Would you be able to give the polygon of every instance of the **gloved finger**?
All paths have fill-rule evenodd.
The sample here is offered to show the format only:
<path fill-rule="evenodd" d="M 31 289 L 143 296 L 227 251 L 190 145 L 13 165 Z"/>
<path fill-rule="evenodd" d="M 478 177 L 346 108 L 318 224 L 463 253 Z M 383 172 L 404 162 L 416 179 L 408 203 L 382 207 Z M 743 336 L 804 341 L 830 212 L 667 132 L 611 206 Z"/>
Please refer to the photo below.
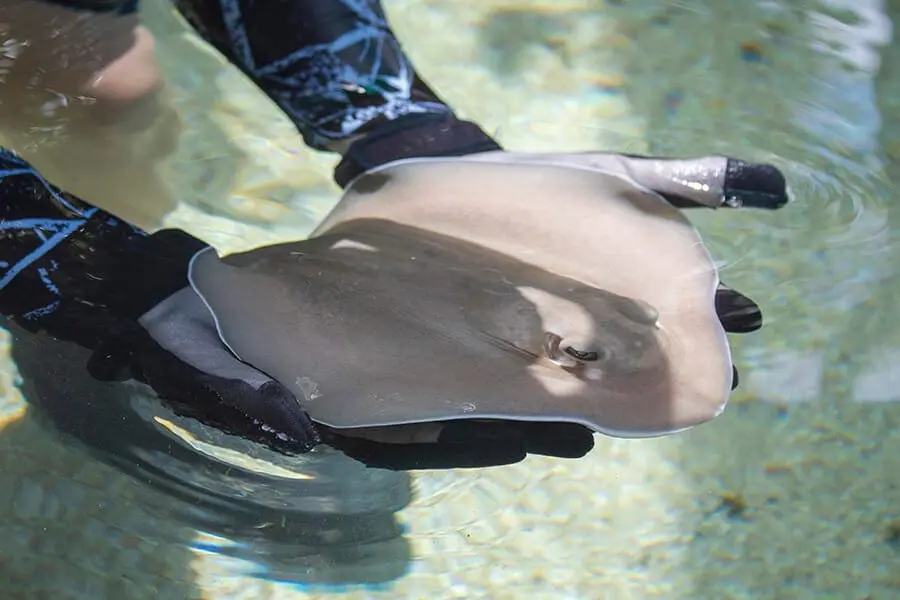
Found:
<path fill-rule="evenodd" d="M 715 305 L 716 312 L 725 330 L 730 333 L 749 333 L 760 329 L 763 323 L 763 319 L 760 307 L 751 299 L 721 283 L 716 290 Z"/>
<path fill-rule="evenodd" d="M 501 429 L 495 437 L 485 439 L 460 438 L 439 440 L 432 443 L 390 443 L 354 437 L 345 437 L 332 433 L 324 439 L 330 445 L 370 467 L 396 470 L 477 468 L 506 465 L 516 463 L 524 459 L 527 454 L 518 435 Z"/>
<path fill-rule="evenodd" d="M 354 458 L 372 467 L 401 470 L 424 469 L 472 468 L 506 465 L 521 461 L 530 453 L 565 458 L 580 458 L 587 454 L 594 446 L 593 433 L 582 425 L 568 423 L 525 422 L 490 420 L 459 420 L 444 423 L 435 443 L 387 443 L 358 438 L 344 438 L 337 434 L 329 443 Z"/>
<path fill-rule="evenodd" d="M 336 442 L 328 442 L 334 447 L 369 467 L 400 471 L 419 470 L 427 469 L 431 470 L 473 468 L 481 468 L 513 464 L 522 461 L 527 455 L 521 447 L 515 446 L 506 447 L 489 444 L 477 445 L 458 443 L 437 443 L 393 444 L 360 439 L 346 439 Z"/>
<path fill-rule="evenodd" d="M 445 424 L 438 439 L 440 444 L 465 443 L 473 445 L 482 445 L 502 443 L 509 445 L 519 445 L 527 454 L 537 454 L 562 458 L 579 458 L 584 456 L 594 447 L 593 433 L 583 426 L 571 423 L 486 420 L 457 420 Z"/>
<path fill-rule="evenodd" d="M 763 320 L 761 311 L 758 305 L 748 297 L 720 283 L 716 291 L 715 304 L 717 314 L 726 332 L 733 333 L 747 333 L 755 331 L 762 327 Z M 739 385 L 739 370 L 732 364 L 733 376 L 731 390 L 735 390 Z"/>
<path fill-rule="evenodd" d="M 151 387 L 163 401 L 180 414 L 191 417 L 216 428 L 267 444 L 275 449 L 306 452 L 320 442 L 318 433 L 297 399 L 282 385 L 254 369 L 253 376 L 247 374 L 247 367 L 229 355 L 232 365 L 219 364 L 218 374 L 204 371 L 186 362 L 161 346 L 142 330 L 130 337 L 107 343 L 93 355 L 88 369 L 92 373 L 103 371 L 102 364 L 106 358 L 121 364 L 125 355 L 132 376 Z M 235 376 L 221 375 L 228 372 Z"/>
<path fill-rule="evenodd" d="M 513 430 L 528 454 L 536 454 L 561 458 L 581 458 L 594 448 L 594 435 L 591 430 L 579 424 L 556 422 L 524 422 L 503 422 L 502 425 Z M 490 422 L 460 421 L 455 423 L 459 429 L 451 434 L 461 439 L 467 437 L 476 437 L 482 439 L 490 439 L 491 433 Z M 452 435 L 448 432 L 442 432 L 446 435 Z"/>
<path fill-rule="evenodd" d="M 271 379 L 258 387 L 251 386 L 245 380 L 221 378 L 204 372 L 196 372 L 194 378 L 203 385 L 204 390 L 213 394 L 226 406 L 247 417 L 252 423 L 250 431 L 261 434 L 267 442 L 272 442 L 279 446 L 283 443 L 292 450 L 303 452 L 310 450 L 320 442 L 317 430 L 296 398 L 281 384 Z"/>
<path fill-rule="evenodd" d="M 299 402 L 283 385 L 269 378 L 259 385 L 250 382 L 248 377 L 229 378 L 198 370 L 162 349 L 160 354 L 154 356 L 148 352 L 142 354 L 138 363 L 145 382 L 159 392 L 160 396 L 188 398 L 201 410 L 201 416 L 213 421 L 219 419 L 237 433 L 260 440 L 278 447 L 303 452 L 310 450 L 320 442 L 318 432 Z M 171 362 L 166 360 L 166 355 L 174 358 Z M 191 392 L 187 397 L 182 390 Z"/>
<path fill-rule="evenodd" d="M 715 156 L 686 159 L 665 158 L 602 152 L 591 152 L 564 154 L 540 154 L 501 152 L 486 152 L 465 158 L 473 160 L 527 164 L 551 164 L 616 173 L 630 178 L 639 184 L 658 193 L 678 208 L 702 207 L 717 208 L 722 207 L 741 208 L 779 209 L 789 200 L 785 177 L 777 168 L 769 164 L 749 162 L 729 157 Z"/>
<path fill-rule="evenodd" d="M 749 162 L 734 158 L 715 156 L 687 159 L 662 158 L 631 155 L 620 155 L 630 176 L 639 183 L 657 192 L 678 208 L 705 207 L 753 208 L 774 210 L 782 207 L 789 201 L 785 176 L 771 164 Z"/>

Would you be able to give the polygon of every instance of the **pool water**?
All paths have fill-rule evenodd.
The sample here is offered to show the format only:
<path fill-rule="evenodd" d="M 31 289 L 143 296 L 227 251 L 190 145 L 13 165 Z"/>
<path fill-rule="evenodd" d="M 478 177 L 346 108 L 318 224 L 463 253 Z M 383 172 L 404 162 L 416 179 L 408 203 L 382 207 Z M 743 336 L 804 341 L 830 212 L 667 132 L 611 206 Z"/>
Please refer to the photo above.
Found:
<path fill-rule="evenodd" d="M 392 23 L 420 71 L 463 116 L 475 119 L 510 149 L 551 151 L 596 149 L 675 156 L 721 154 L 777 164 L 788 177 L 794 202 L 778 212 L 705 211 L 689 213 L 722 266 L 722 279 L 760 302 L 767 322 L 760 332 L 732 339 L 742 382 L 721 418 L 687 433 L 652 441 L 600 439 L 591 455 L 575 462 L 536 457 L 506 468 L 409 474 L 372 471 L 325 449 L 296 462 L 176 416 L 142 391 L 86 381 L 77 352 L 28 335 L 15 341 L 5 336 L 0 386 L 0 599 L 376 598 L 803 599 L 900 599 L 900 209 L 895 204 L 894 183 L 900 175 L 900 45 L 892 42 L 892 22 L 900 16 L 900 3 L 881 0 L 802 0 L 722 2 L 715 0 L 383 0 Z M 163 172 L 180 203 L 165 224 L 183 227 L 226 251 L 305 236 L 339 198 L 329 174 L 336 158 L 307 150 L 286 119 L 234 69 L 196 39 L 162 2 L 148 2 L 145 20 L 156 34 L 166 77 L 185 130 Z"/>

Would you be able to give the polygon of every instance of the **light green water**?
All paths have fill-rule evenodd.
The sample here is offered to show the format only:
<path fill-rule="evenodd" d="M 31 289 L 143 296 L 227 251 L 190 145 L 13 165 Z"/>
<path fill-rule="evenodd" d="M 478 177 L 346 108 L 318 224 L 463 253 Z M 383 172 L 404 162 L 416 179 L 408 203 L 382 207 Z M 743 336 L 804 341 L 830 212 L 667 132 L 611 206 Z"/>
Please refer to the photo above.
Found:
<path fill-rule="evenodd" d="M 91 384 L 77 369 L 77 357 L 59 361 L 59 349 L 19 344 L 25 396 L 37 407 L 25 408 L 8 363 L 2 379 L 9 415 L 0 432 L 0 598 L 434 598 L 900 599 L 900 248 L 900 213 L 894 191 L 900 163 L 900 51 L 890 35 L 900 4 L 873 0 L 846 2 L 519 0 L 384 0 L 392 22 L 423 75 L 464 115 L 477 120 L 510 148 L 522 150 L 614 150 L 676 155 L 724 154 L 775 163 L 786 172 L 796 200 L 778 213 L 705 212 L 691 215 L 723 266 L 723 279 L 760 302 L 767 320 L 763 331 L 733 340 L 743 382 L 724 415 L 708 425 L 672 438 L 632 441 L 599 439 L 595 451 L 579 462 L 533 458 L 511 467 L 461 472 L 394 474 L 364 472 L 340 457 L 317 454 L 297 465 L 177 418 L 152 399 Z M 147 11 L 178 109 L 189 126 L 169 174 L 184 204 L 170 219 L 227 250 L 304 235 L 338 198 L 329 178 L 334 158 L 308 152 L 286 122 L 249 84 L 186 33 L 161 4 Z M 760 60 L 745 60 L 741 50 L 759 53 Z"/>

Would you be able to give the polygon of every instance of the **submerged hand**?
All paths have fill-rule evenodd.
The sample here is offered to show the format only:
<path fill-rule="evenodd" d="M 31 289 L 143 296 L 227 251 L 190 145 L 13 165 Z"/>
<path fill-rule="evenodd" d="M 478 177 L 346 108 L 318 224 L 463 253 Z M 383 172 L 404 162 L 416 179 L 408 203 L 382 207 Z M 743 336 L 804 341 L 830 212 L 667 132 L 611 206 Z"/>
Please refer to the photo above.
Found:
<path fill-rule="evenodd" d="M 188 264 L 193 254 L 206 245 L 180 230 L 164 230 L 151 235 L 131 236 L 124 240 L 109 240 L 110 234 L 94 235 L 106 222 L 119 223 L 99 210 L 87 223 L 47 255 L 48 264 L 80 262 L 57 272 L 70 278 L 56 280 L 60 298 L 57 309 L 36 319 L 20 318 L 20 323 L 29 330 L 43 329 L 55 337 L 77 343 L 93 352 L 86 368 L 93 377 L 103 381 L 132 378 L 151 387 L 174 411 L 230 432 L 289 451 L 307 451 L 320 441 L 303 408 L 286 388 L 261 372 L 238 360 L 220 340 L 213 315 L 187 283 Z M 120 224 L 115 231 L 128 229 Z"/>
<path fill-rule="evenodd" d="M 137 321 L 142 330 L 116 340 L 102 349 L 107 357 L 112 356 L 126 363 L 132 376 L 150 386 L 179 412 L 218 427 L 286 450 L 304 452 L 320 442 L 318 434 L 303 408 L 290 391 L 267 375 L 236 358 L 220 339 L 214 318 L 199 296 L 189 287 L 185 287 L 144 313 Z"/>

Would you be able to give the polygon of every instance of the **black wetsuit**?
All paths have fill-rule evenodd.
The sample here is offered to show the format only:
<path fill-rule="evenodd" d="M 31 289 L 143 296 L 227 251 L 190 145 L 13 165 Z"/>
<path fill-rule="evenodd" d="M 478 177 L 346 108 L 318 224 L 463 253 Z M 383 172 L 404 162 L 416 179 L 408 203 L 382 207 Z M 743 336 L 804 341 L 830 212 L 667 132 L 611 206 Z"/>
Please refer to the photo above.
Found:
<path fill-rule="evenodd" d="M 335 175 L 342 186 L 355 174 L 372 164 L 412 155 L 460 154 L 498 147 L 474 125 L 454 120 L 452 112 L 420 79 L 389 28 L 379 0 L 176 0 L 175 5 L 200 35 L 246 73 L 290 117 L 309 146 L 323 150 L 327 142 L 365 133 L 379 139 L 352 161 L 344 160 Z M 60 191 L 12 152 L 0 148 L 0 312 L 21 321 L 40 321 L 55 311 L 61 300 L 71 294 L 91 299 L 90 284 L 101 277 L 111 255 L 145 233 L 79 199 Z M 47 0 L 75 9 L 126 14 L 137 10 L 137 0 Z M 425 122 L 433 131 L 428 135 L 409 138 L 401 144 L 386 142 L 382 130 L 396 131 Z"/>

